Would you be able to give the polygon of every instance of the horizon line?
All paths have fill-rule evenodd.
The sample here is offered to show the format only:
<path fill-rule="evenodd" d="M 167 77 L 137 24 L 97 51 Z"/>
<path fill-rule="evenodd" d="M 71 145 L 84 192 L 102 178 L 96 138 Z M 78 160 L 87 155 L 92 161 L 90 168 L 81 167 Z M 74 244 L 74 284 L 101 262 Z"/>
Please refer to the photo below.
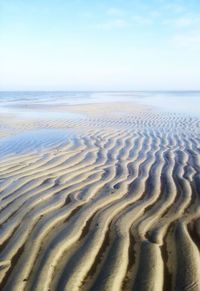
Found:
<path fill-rule="evenodd" d="M 113 93 L 122 92 L 200 92 L 200 89 L 154 89 L 136 90 L 132 89 L 128 90 L 91 90 L 68 90 L 70 89 L 62 90 L 41 90 L 37 89 L 32 90 L 30 89 L 26 90 L 20 89 L 16 89 L 12 90 L 0 90 L 0 92 L 94 92 L 98 93 L 107 92 Z"/>

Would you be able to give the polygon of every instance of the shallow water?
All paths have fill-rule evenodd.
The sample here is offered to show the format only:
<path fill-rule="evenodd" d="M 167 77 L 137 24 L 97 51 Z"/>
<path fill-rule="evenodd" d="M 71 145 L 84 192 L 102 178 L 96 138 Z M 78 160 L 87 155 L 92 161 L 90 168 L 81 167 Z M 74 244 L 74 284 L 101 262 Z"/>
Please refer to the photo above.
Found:
<path fill-rule="evenodd" d="M 5 115 L 13 115 L 18 118 L 29 119 L 69 119 L 71 120 L 84 118 L 85 117 L 84 114 L 76 113 L 67 111 L 63 112 L 55 111 L 51 110 L 45 111 L 34 109 L 22 108 L 13 106 L 9 106 L 3 105 L 5 106 L 0 106 L 0 113 L 2 116 Z"/>
<path fill-rule="evenodd" d="M 30 152 L 34 152 L 35 150 L 39 150 L 46 149 L 61 145 L 65 143 L 66 143 L 67 139 L 70 138 L 75 138 L 77 135 L 75 131 L 73 130 L 67 129 L 63 130 L 59 129 L 39 129 L 37 130 L 31 130 L 27 132 L 21 133 L 14 136 L 4 138 L 0 139 L 0 157 L 4 157 L 8 155 L 16 154 L 20 154 Z"/>
<path fill-rule="evenodd" d="M 200 117 L 200 92 L 196 91 L 192 91 L 190 92 L 154 92 L 143 94 L 142 94 L 136 98 L 137 101 L 142 103 L 143 104 L 147 104 L 152 106 L 162 111 L 169 112 L 174 112 L 187 114 Z"/>
<path fill-rule="evenodd" d="M 200 91 L 138 91 L 116 92 L 76 92 L 38 92 L 31 91 L 27 92 L 0 92 L 0 113 L 16 113 L 18 112 L 26 117 L 29 111 L 34 119 L 34 112 L 27 109 L 22 111 L 19 105 L 47 104 L 51 105 L 53 104 L 57 105 L 64 104 L 72 105 L 79 104 L 110 102 L 135 101 L 144 104 L 152 106 L 155 108 L 169 112 L 185 113 L 190 115 L 194 115 L 200 117 Z M 59 113 L 53 113 L 49 112 L 40 112 L 40 117 L 53 117 L 60 118 L 67 117 L 78 118 L 81 117 L 77 115 L 72 116 L 71 112 L 66 114 Z"/>

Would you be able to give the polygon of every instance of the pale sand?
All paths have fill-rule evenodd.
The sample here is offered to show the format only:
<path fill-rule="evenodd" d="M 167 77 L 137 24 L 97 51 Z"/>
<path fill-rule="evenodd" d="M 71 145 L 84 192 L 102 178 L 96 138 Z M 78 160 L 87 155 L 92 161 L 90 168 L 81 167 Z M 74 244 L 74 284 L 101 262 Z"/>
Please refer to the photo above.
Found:
<path fill-rule="evenodd" d="M 126 103 L 118 104 L 96 104 L 69 106 L 54 106 L 53 110 L 63 112 L 67 111 L 84 114 L 79 119 L 24 119 L 18 117 L 6 116 L 0 118 L 0 132 L 1 138 L 34 129 L 48 128 L 73 129 L 76 136 L 69 136 L 64 143 L 59 141 L 51 147 L 15 155 L 4 148 L 5 152 L 1 152 L 0 175 L 0 274 L 0 290 L 37 290 L 41 291 L 54 290 L 110 290 L 114 291 L 123 290 L 149 291 L 156 290 L 200 290 L 200 257 L 199 253 L 200 239 L 200 120 L 171 113 L 159 113 L 148 108 Z M 42 108 L 37 105 L 35 109 L 49 110 L 48 106 Z M 20 147 L 19 138 L 16 145 Z"/>

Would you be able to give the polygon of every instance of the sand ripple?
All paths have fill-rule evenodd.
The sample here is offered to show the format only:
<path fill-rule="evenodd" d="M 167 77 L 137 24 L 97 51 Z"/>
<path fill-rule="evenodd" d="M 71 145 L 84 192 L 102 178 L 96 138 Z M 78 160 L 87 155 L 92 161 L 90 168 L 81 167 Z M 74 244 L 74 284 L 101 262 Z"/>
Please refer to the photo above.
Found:
<path fill-rule="evenodd" d="M 199 254 L 200 240 L 200 120 L 173 114 L 161 114 L 148 111 L 141 111 L 117 117 L 105 112 L 104 116 L 90 116 L 78 121 L 52 121 L 42 127 L 73 128 L 82 129 L 84 134 L 66 138 L 66 142 L 54 145 L 48 149 L 36 150 L 21 154 L 7 156 L 1 160 L 0 169 L 0 284 L 0 290 L 47 290 L 137 290 L 200 290 L 200 258 Z M 42 126 L 27 123 L 26 128 L 40 128 Z M 17 143 L 23 142 L 18 139 Z M 4 148 L 6 154 L 8 149 Z"/>

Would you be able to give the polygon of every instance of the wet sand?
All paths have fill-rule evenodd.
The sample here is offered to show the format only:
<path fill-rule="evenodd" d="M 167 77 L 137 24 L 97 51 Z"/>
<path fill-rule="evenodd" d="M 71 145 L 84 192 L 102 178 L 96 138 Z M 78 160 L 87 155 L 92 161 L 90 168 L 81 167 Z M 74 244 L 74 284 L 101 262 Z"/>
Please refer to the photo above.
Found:
<path fill-rule="evenodd" d="M 0 117 L 0 200 L 0 290 L 36 290 L 40 291 L 57 290 L 113 290 L 134 290 L 138 291 L 163 290 L 200 290 L 200 119 L 175 113 L 159 112 L 149 107 L 126 102 L 108 104 L 62 105 L 43 106 L 35 104 L 33 110 L 48 112 L 50 107 L 55 116 L 39 117 L 7 114 Z M 71 112 L 73 115 L 56 116 L 56 112 Z"/>

